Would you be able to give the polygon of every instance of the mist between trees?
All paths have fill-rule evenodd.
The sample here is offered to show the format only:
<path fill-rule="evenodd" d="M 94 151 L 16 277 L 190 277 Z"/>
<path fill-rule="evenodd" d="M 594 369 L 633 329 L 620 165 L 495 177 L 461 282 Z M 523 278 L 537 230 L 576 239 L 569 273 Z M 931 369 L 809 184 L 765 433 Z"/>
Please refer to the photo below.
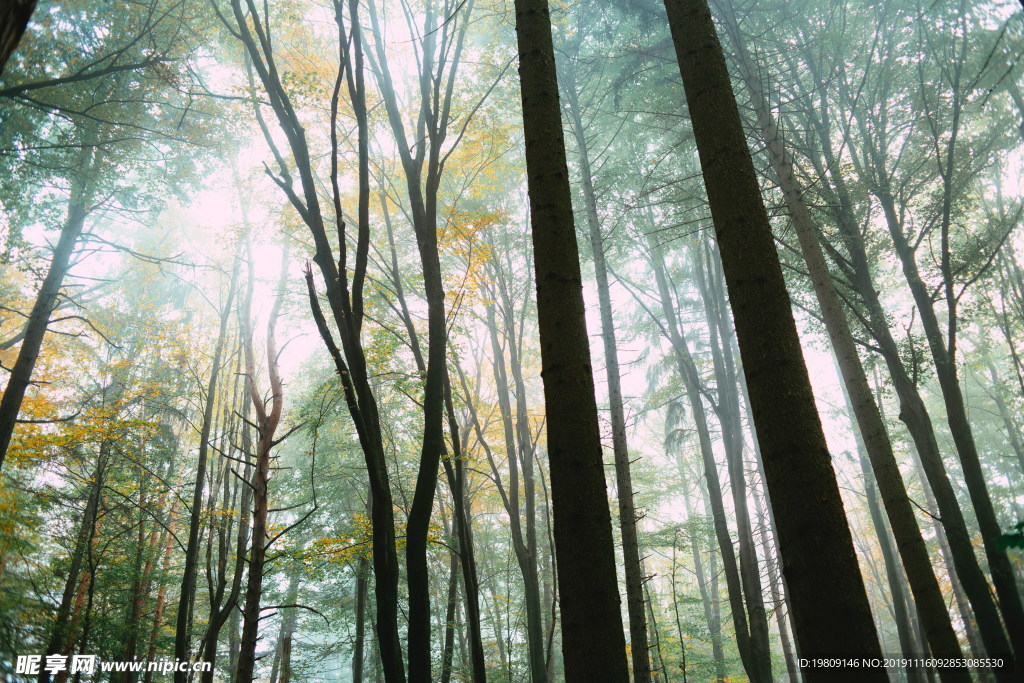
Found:
<path fill-rule="evenodd" d="M 1017 1 L 671 0 L 577 3 L 542 0 L 132 0 L 9 1 L 0 12 L 0 677 L 18 681 L 17 657 L 194 662 L 173 672 L 174 683 L 327 682 L 1013 681 L 1024 664 L 1024 95 L 1024 9 Z M 152 683 L 152 670 L 92 673 L 93 680 Z M 44 665 L 30 679 L 78 683 L 84 674 Z M 814 662 L 886 657 L 892 665 L 824 668 Z"/>

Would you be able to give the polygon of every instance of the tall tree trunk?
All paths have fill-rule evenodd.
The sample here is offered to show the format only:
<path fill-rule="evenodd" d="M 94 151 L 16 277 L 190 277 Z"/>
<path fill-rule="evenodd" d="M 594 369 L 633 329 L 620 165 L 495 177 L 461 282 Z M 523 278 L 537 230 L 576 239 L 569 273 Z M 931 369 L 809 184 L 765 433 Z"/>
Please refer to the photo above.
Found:
<path fill-rule="evenodd" d="M 606 680 L 626 681 L 629 677 L 616 576 L 613 540 L 582 291 L 582 282 L 572 209 L 548 4 L 546 0 L 515 0 L 516 21 L 535 270 L 550 477 L 561 608 L 565 673 L 567 682 Z"/>
<path fill-rule="evenodd" d="M 593 257 L 599 304 L 612 433 L 612 441 L 618 496 L 619 524 L 622 542 L 633 678 L 636 683 L 650 683 L 651 671 L 643 591 L 643 574 L 637 537 L 637 520 L 631 476 L 616 338 L 608 274 L 589 153 L 580 108 L 574 71 L 575 65 L 567 69 L 570 75 L 563 84 L 571 128 L 576 142 L 590 243 Z"/>
<path fill-rule="evenodd" d="M 135 467 L 139 485 L 139 494 L 136 545 L 132 584 L 129 596 L 130 609 L 126 610 L 125 630 L 128 635 L 122 655 L 122 661 L 135 661 L 137 656 L 139 636 L 141 628 L 141 622 L 148 591 L 148 575 L 153 563 L 153 555 L 158 539 L 158 530 L 155 525 L 146 533 L 148 474 L 140 468 Z M 126 672 L 121 680 L 132 683 L 137 679 L 137 672 Z M 143 438 L 138 457 L 145 457 L 145 441 Z M 145 421 L 147 417 L 144 412 L 141 420 Z"/>
<path fill-rule="evenodd" d="M 329 237 L 305 132 L 274 63 L 273 44 L 262 31 L 267 22 L 253 23 L 248 17 L 261 15 L 256 0 L 232 0 L 233 30 L 244 46 L 256 74 L 270 98 L 271 108 L 286 137 L 301 187 L 301 196 L 289 188 L 284 192 L 308 228 L 315 250 L 313 258 L 324 280 L 329 308 L 340 337 L 340 349 L 321 309 L 311 269 L 307 269 L 306 280 L 311 312 L 324 345 L 332 356 L 365 460 L 372 503 L 371 519 L 376 615 L 376 633 L 384 675 L 387 683 L 401 683 L 406 679 L 398 627 L 398 562 L 394 524 L 394 509 L 377 401 L 371 384 L 361 337 L 363 318 L 363 294 L 370 237 L 369 213 L 368 130 L 363 68 L 363 44 L 358 0 L 348 0 L 350 32 L 344 28 L 344 4 L 335 3 L 335 18 L 338 25 L 339 69 L 332 98 L 331 156 L 334 223 L 337 230 L 337 257 Z M 346 229 L 337 177 L 338 163 L 337 117 L 340 88 L 346 74 L 357 124 L 359 156 L 358 226 L 354 272 L 349 280 Z M 262 115 L 261 100 L 253 106 L 265 140 L 276 153 L 279 171 L 286 177 L 292 176 Z"/>
<path fill-rule="evenodd" d="M 523 580 L 524 601 L 526 610 L 527 644 L 532 682 L 537 683 L 547 680 L 544 653 L 544 639 L 536 552 L 535 535 L 531 537 L 528 529 L 524 539 L 522 512 L 520 505 L 520 468 L 532 455 L 532 449 L 523 452 L 524 445 L 516 441 L 505 361 L 499 338 L 494 305 L 487 305 L 486 323 L 489 331 L 492 359 L 492 366 L 502 424 L 508 468 L 507 490 L 502 482 L 497 463 L 491 452 L 474 406 L 468 397 L 468 389 L 459 367 L 460 378 L 477 435 L 489 462 L 499 494 L 508 515 L 512 546 Z M 506 340 L 511 352 L 515 346 L 515 329 L 506 318 Z M 523 492 L 527 502 L 532 500 L 534 493 L 532 489 Z M 516 356 L 513 352 L 510 364 L 515 369 Z M 529 527 L 530 516 L 528 512 L 526 522 Z M 523 406 L 517 406 L 518 410 L 524 410 Z M 528 505 L 528 510 L 532 511 L 532 505 Z M 517 389 L 517 395 L 523 393 Z"/>
<path fill-rule="evenodd" d="M 727 461 L 739 543 L 740 573 L 748 616 L 751 659 L 754 666 L 758 667 L 757 677 L 770 678 L 772 674 L 767 615 L 764 605 L 760 573 L 747 501 L 746 470 L 744 459 L 744 438 L 740 405 L 740 387 L 736 374 L 736 360 L 733 350 L 731 329 L 724 289 L 715 253 L 705 246 L 703 259 L 697 258 L 694 267 L 710 327 L 710 345 L 718 395 L 718 401 L 715 407 L 719 420 Z"/>
<path fill-rule="evenodd" d="M 701 596 L 705 620 L 711 640 L 715 676 L 715 680 L 720 683 L 726 680 L 727 672 L 722 641 L 722 631 L 720 617 L 714 604 L 717 600 L 717 596 L 706 576 L 699 540 L 691 527 L 689 539 L 698 587 Z M 696 521 L 689 496 L 684 493 L 684 501 L 688 520 Z M 714 553 L 713 548 L 709 548 L 710 553 Z"/>
<path fill-rule="evenodd" d="M 963 99 L 960 87 L 963 53 L 953 71 L 952 120 L 948 138 L 942 146 L 945 160 L 939 163 L 939 174 L 942 185 L 942 209 L 938 227 L 941 235 L 940 265 L 942 293 L 946 301 L 946 334 L 942 330 L 930 288 L 923 280 L 917 262 L 917 246 L 906 234 L 884 155 L 875 144 L 877 137 L 869 134 L 866 117 L 862 111 L 854 108 L 854 116 L 866 154 L 863 163 L 853 154 L 856 169 L 880 204 L 888 231 L 919 314 L 945 405 L 948 425 L 959 457 L 965 482 L 974 508 L 1000 610 L 1006 624 L 1010 647 L 994 648 L 987 644 L 990 656 L 1024 657 L 1024 610 L 1007 553 L 998 541 L 1002 531 L 992 503 L 967 412 L 956 366 L 957 305 L 961 294 L 955 296 L 949 244 L 955 155 Z M 847 89 L 841 84 L 842 94 L 847 101 L 853 101 Z M 961 47 L 966 50 L 966 36 Z"/>
<path fill-rule="evenodd" d="M 888 326 L 888 320 L 874 283 L 863 238 L 858 228 L 849 191 L 832 150 L 832 141 L 823 123 L 809 111 L 812 126 L 818 137 L 823 163 L 815 161 L 816 169 L 823 181 L 821 185 L 831 206 L 835 207 L 836 222 L 852 265 L 851 282 L 866 310 L 860 318 L 876 341 L 891 378 L 900 406 L 899 418 L 908 429 L 937 505 L 957 575 L 974 611 L 982 639 L 990 654 L 1010 651 L 988 584 L 978 563 L 964 517 L 945 468 L 928 411 L 916 385 L 903 362 L 899 347 Z"/>
<path fill-rule="evenodd" d="M 816 656 L 856 652 L 866 656 L 881 656 L 881 650 L 814 399 L 780 265 L 717 34 L 705 0 L 665 0 L 721 254 L 767 482 L 771 494 L 797 637 L 803 655 Z M 810 681 L 851 677 L 806 667 L 805 676 Z M 859 670 L 857 680 L 886 680 L 883 670 Z"/>
<path fill-rule="evenodd" d="M 36 7 L 36 0 L 12 0 L 5 2 L 0 14 L 0 73 L 1 75 L 9 58 L 18 45 Z"/>
<path fill-rule="evenodd" d="M 225 300 L 220 315 L 219 330 L 205 394 L 205 403 L 199 441 L 197 468 L 192 501 L 188 540 L 182 576 L 175 635 L 175 657 L 179 662 L 191 659 L 191 642 L 192 615 L 200 548 L 199 536 L 203 514 L 203 492 L 205 486 L 210 437 L 217 396 L 218 383 L 227 331 L 236 290 L 240 266 L 240 255 L 236 254 Z M 173 683 L 187 683 L 187 672 L 175 670 Z"/>
<path fill-rule="evenodd" d="M 661 250 L 649 239 L 649 249 L 665 321 L 663 329 L 672 346 L 679 374 L 682 379 L 696 429 L 714 530 L 721 554 L 739 654 L 745 670 L 752 679 L 767 681 L 771 679 L 771 666 L 767 650 L 753 648 L 744 599 L 744 585 L 728 525 L 719 473 L 714 453 L 710 428 L 702 394 L 701 378 L 678 319 Z"/>
<path fill-rule="evenodd" d="M 459 562 L 457 553 L 451 551 L 450 556 L 449 576 L 443 644 L 441 654 L 441 668 L 440 677 L 441 683 L 450 683 L 452 675 L 452 665 L 455 643 L 455 619 L 458 600 L 458 566 Z"/>
<path fill-rule="evenodd" d="M 449 373 L 446 368 L 444 383 L 444 395 L 453 457 L 443 463 L 453 497 L 453 523 L 458 541 L 459 559 L 463 575 L 470 655 L 472 666 L 472 679 L 474 683 L 484 683 L 486 679 L 486 664 L 481 633 L 481 625 L 479 601 L 479 584 L 475 556 L 468 497 L 466 489 L 466 471 L 462 446 L 463 440 L 455 413 Z"/>
<path fill-rule="evenodd" d="M 473 1 L 459 6 L 459 16 L 442 17 L 437 7 L 428 2 L 422 15 L 423 24 L 418 73 L 420 99 L 417 138 L 413 146 L 409 145 L 397 96 L 393 87 L 375 2 L 368 3 L 371 25 L 377 36 L 375 74 L 403 168 L 421 269 L 427 309 L 427 354 L 422 402 L 423 426 L 420 460 L 412 502 L 407 521 L 406 558 L 408 585 L 408 661 L 410 682 L 431 680 L 431 637 L 429 573 L 427 553 L 428 537 L 441 457 L 444 450 L 444 386 L 447 376 L 447 316 L 438 247 L 438 194 L 447 154 L 442 151 L 451 118 L 452 89 L 459 65 Z M 450 29 L 440 30 L 455 18 Z M 447 77 L 446 89 L 441 87 Z"/>
<path fill-rule="evenodd" d="M 76 588 L 80 583 L 83 564 L 95 533 L 95 524 L 105 478 L 108 458 L 106 442 L 103 442 L 92 477 L 92 485 L 89 491 L 81 524 L 66 578 L 61 601 L 57 611 L 57 617 L 45 652 L 46 656 L 63 654 L 71 643 L 72 633 L 72 612 L 76 594 Z M 40 669 L 38 683 L 48 683 L 51 675 L 44 669 Z"/>
<path fill-rule="evenodd" d="M 252 488 L 249 483 L 253 468 L 250 464 L 254 454 L 250 453 L 251 443 L 247 424 L 250 414 L 250 402 L 243 396 L 243 405 L 241 413 L 242 444 L 240 458 L 246 463 L 242 473 L 234 477 L 237 481 L 239 519 L 235 547 L 235 560 L 229 592 L 226 598 L 211 615 L 205 639 L 203 661 L 210 664 L 210 669 L 202 672 L 201 683 L 213 683 L 213 673 L 216 660 L 219 635 L 222 628 L 238 610 L 238 600 L 246 567 L 246 555 L 249 545 L 249 535 L 252 506 Z M 230 648 L 233 657 L 238 651 L 234 648 Z M 212 601 L 219 604 L 220 599 Z"/>
<path fill-rule="evenodd" d="M 161 567 L 162 573 L 165 577 L 169 573 L 174 547 L 175 535 L 178 519 L 178 511 L 181 499 L 176 490 L 171 494 L 174 501 L 168 514 L 166 526 L 163 536 L 163 555 Z M 161 580 L 157 591 L 146 657 L 147 661 L 153 661 L 156 655 L 159 634 L 163 624 L 163 617 L 166 606 L 166 595 L 167 583 Z M 151 683 L 154 672 L 147 670 L 143 677 L 143 683 Z"/>
<path fill-rule="evenodd" d="M 357 567 L 356 588 L 356 629 L 355 640 L 352 657 L 352 677 L 353 683 L 363 683 L 365 638 L 366 605 L 368 588 L 368 578 L 369 566 L 365 557 L 360 557 Z"/>
<path fill-rule="evenodd" d="M 804 193 L 761 84 L 760 76 L 733 16 L 730 12 L 725 20 L 737 51 L 741 75 L 748 89 L 756 116 L 758 132 L 765 143 L 772 170 L 783 194 L 800 246 L 831 344 L 849 403 L 856 421 L 859 436 L 869 459 L 914 596 L 915 601 L 932 653 L 937 657 L 961 659 L 962 653 L 909 498 L 884 424 L 882 420 L 818 239 L 818 229 L 803 198 Z M 944 667 L 939 671 L 944 681 L 967 681 L 970 677 L 965 668 Z M 889 557 L 885 562 L 891 588 L 899 588 L 893 578 L 899 574 Z M 884 552 L 890 550 L 884 526 L 877 530 Z M 896 615 L 902 635 L 906 636 L 906 619 Z M 869 500 L 873 500 L 873 490 L 868 482 Z M 894 604 L 900 604 L 899 595 L 893 594 Z"/>
<path fill-rule="evenodd" d="M 760 544 L 765 555 L 769 586 L 773 609 L 780 636 L 780 640 L 786 665 L 788 678 L 790 683 L 799 683 L 799 678 L 798 668 L 787 618 L 788 613 L 787 606 L 782 594 L 777 559 L 775 555 L 775 547 L 770 541 L 771 520 L 764 507 L 758 487 L 752 487 L 756 516 L 759 521 L 758 526 Z"/>
<path fill-rule="evenodd" d="M 893 241 L 902 264 L 904 273 L 914 297 L 929 346 L 946 409 L 949 426 L 960 460 L 964 477 L 978 523 L 999 605 L 1015 656 L 1024 656 L 1024 612 L 1013 571 L 1005 549 L 998 542 L 1003 531 L 988 493 L 985 475 L 974 439 L 956 369 L 955 358 L 945 344 L 929 289 L 918 272 L 915 253 L 905 238 L 902 227 L 899 223 L 892 195 L 884 188 L 880 193 L 880 198 Z"/>
<path fill-rule="evenodd" d="M 57 306 L 63 282 L 70 266 L 70 261 L 90 210 L 90 193 L 85 180 L 90 172 L 92 150 L 86 145 L 80 156 L 79 166 L 72 180 L 67 215 L 52 255 L 49 267 L 26 323 L 21 344 L 0 402 L 0 469 L 8 451 L 22 403 L 40 353 L 53 310 Z"/>
<path fill-rule="evenodd" d="M 532 608 L 532 614 L 528 614 L 528 636 L 531 655 L 531 674 L 533 683 L 544 683 L 552 678 L 549 667 L 540 664 L 544 659 L 542 603 L 537 534 L 537 488 L 534 475 L 535 442 L 532 438 L 526 388 L 523 373 L 522 335 L 524 330 L 523 319 L 530 291 L 525 291 L 523 306 L 518 315 L 520 326 L 516 326 L 517 313 L 508 277 L 513 271 L 510 255 L 505 253 L 505 269 L 495 268 L 497 285 L 501 307 L 505 340 L 509 355 L 509 370 L 512 380 L 511 386 L 515 396 L 515 449 L 518 454 L 518 470 L 522 476 L 523 525 L 525 529 L 525 540 L 522 546 L 521 569 L 524 573 L 524 595 L 528 611 Z M 511 409 L 507 381 L 502 384 L 504 395 L 499 387 L 499 402 L 504 401 L 509 420 L 506 424 L 506 444 L 512 443 L 509 436 Z M 546 516 L 549 509 L 546 505 L 544 511 Z"/>
<path fill-rule="evenodd" d="M 256 381 L 256 367 L 251 326 L 251 306 L 254 275 L 252 260 L 250 255 L 248 291 L 242 321 L 242 332 L 245 355 L 245 370 L 249 399 L 255 413 L 255 423 L 258 436 L 251 483 L 253 508 L 251 546 L 248 561 L 248 574 L 244 605 L 242 611 L 243 623 L 239 649 L 238 669 L 234 680 L 238 683 L 249 683 L 253 680 L 260 618 L 264 568 L 268 546 L 267 534 L 271 451 L 279 443 L 274 439 L 283 408 L 283 386 L 278 367 L 278 354 L 275 334 L 278 315 L 284 298 L 287 279 L 288 249 L 284 247 L 276 296 L 269 315 L 265 340 L 267 373 L 270 386 L 270 409 L 268 410 Z M 282 649 L 282 660 L 286 659 L 287 653 Z"/>

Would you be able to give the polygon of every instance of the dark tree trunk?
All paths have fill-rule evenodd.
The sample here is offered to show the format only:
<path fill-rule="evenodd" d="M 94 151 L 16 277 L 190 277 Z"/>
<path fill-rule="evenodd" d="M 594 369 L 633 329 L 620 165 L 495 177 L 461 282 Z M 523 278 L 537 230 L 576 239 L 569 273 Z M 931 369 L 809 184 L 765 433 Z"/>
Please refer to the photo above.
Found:
<path fill-rule="evenodd" d="M 841 655 L 855 652 L 864 656 L 882 655 L 837 484 L 814 401 L 779 260 L 711 14 L 704 0 L 665 0 L 720 249 L 768 487 L 776 519 L 780 552 L 787 580 L 798 644 L 805 656 Z M 836 673 L 806 668 L 807 680 L 837 680 Z M 859 670 L 855 680 L 886 680 L 882 670 Z M 850 673 L 837 675 L 851 680 Z"/>
<path fill-rule="evenodd" d="M 449 562 L 449 575 L 443 644 L 441 654 L 441 668 L 440 677 L 441 683 L 450 683 L 452 675 L 452 666 L 455 644 L 455 620 L 458 603 L 459 567 L 458 554 L 451 551 Z"/>
<path fill-rule="evenodd" d="M 243 397 L 243 407 L 241 413 L 243 434 L 242 449 L 238 456 L 246 462 L 242 475 L 234 477 L 237 481 L 239 518 L 235 547 L 235 560 L 229 592 L 225 600 L 220 594 L 212 601 L 217 607 L 211 615 L 205 639 L 203 654 L 203 661 L 210 663 L 210 670 L 202 672 L 201 683 L 213 683 L 214 664 L 216 660 L 219 634 L 223 627 L 237 611 L 239 597 L 246 566 L 245 560 L 248 549 L 252 499 L 252 489 L 248 482 L 251 480 L 252 468 L 250 462 L 254 454 L 250 453 L 250 439 L 245 422 L 249 420 L 250 410 L 249 401 Z M 232 655 L 238 652 L 235 648 L 231 648 Z M 226 579 L 222 578 L 222 591 Z"/>
<path fill-rule="evenodd" d="M 95 532 L 95 525 L 104 483 L 108 458 L 105 443 L 102 448 L 93 475 L 93 484 L 89 492 L 82 520 L 65 583 L 61 601 L 58 608 L 56 621 L 45 652 L 46 656 L 63 654 L 71 643 L 72 633 L 72 612 L 76 594 L 76 588 L 79 584 L 83 565 Z M 38 683 L 48 683 L 51 675 L 44 669 L 40 669 Z"/>
<path fill-rule="evenodd" d="M 442 17 L 434 5 L 428 4 L 424 10 L 418 79 L 420 98 L 416 141 L 409 145 L 397 96 L 393 87 L 383 40 L 377 40 L 375 73 L 404 172 L 413 225 L 420 261 L 427 312 L 427 353 L 422 401 L 423 427 L 419 467 L 407 525 L 406 562 L 408 585 L 408 661 L 410 682 L 431 680 L 431 634 L 429 570 L 427 557 L 428 537 L 441 456 L 444 451 L 444 387 L 447 376 L 447 316 L 438 247 L 438 194 L 447 153 L 443 151 L 451 118 L 452 87 L 459 67 L 464 40 L 473 4 L 471 0 L 459 6 L 458 16 Z M 371 1 L 369 14 L 374 32 L 382 37 L 375 4 Z M 454 19 L 450 29 L 441 30 L 443 25 Z"/>
<path fill-rule="evenodd" d="M 615 330 L 608 274 L 589 153 L 580 108 L 575 78 L 570 76 L 562 85 L 566 95 L 567 108 L 578 154 L 588 230 L 593 257 L 599 304 L 606 374 L 608 385 L 612 440 L 618 496 L 619 524 L 622 542 L 633 678 L 636 683 L 650 683 L 651 671 L 643 590 L 643 574 L 637 537 L 637 516 L 634 500 Z M 567 70 L 574 76 L 574 66 Z"/>
<path fill-rule="evenodd" d="M 395 537 L 393 502 L 376 397 L 371 386 L 361 335 L 363 316 L 363 292 L 370 236 L 369 213 L 368 135 L 365 90 L 363 86 L 363 46 L 357 0 L 348 3 L 350 32 L 344 29 L 344 5 L 335 3 L 339 37 L 339 71 L 332 100 L 331 147 L 332 183 L 338 251 L 336 260 L 328 234 L 305 132 L 274 63 L 272 43 L 263 32 L 264 23 L 252 24 L 246 15 L 259 16 L 256 0 L 232 0 L 233 29 L 242 41 L 254 69 L 270 98 L 270 105 L 288 141 L 301 189 L 301 196 L 289 185 L 281 187 L 309 230 L 315 249 L 313 260 L 323 277 L 329 309 L 341 339 L 338 347 L 316 295 L 312 271 L 307 268 L 306 279 L 311 311 L 322 341 L 331 354 L 364 455 L 372 504 L 371 517 L 376 616 L 376 634 L 384 676 L 388 683 L 401 683 L 406 679 L 398 628 L 398 561 Z M 337 178 L 338 165 L 337 116 L 339 91 L 346 72 L 358 129 L 359 155 L 358 229 L 354 272 L 350 281 L 348 272 L 346 230 Z M 278 151 L 258 104 L 254 110 L 268 144 Z M 278 153 L 279 171 L 290 179 L 291 173 Z"/>
<path fill-rule="evenodd" d="M 484 683 L 486 679 L 486 664 L 481 633 L 481 625 L 479 601 L 479 586 L 466 485 L 466 471 L 462 446 L 463 440 L 456 417 L 449 375 L 446 369 L 444 395 L 453 457 L 444 463 L 450 489 L 453 496 L 453 522 L 458 543 L 459 559 L 463 575 L 470 657 L 472 664 L 472 679 L 474 683 Z"/>
<path fill-rule="evenodd" d="M 0 74 L 2 74 L 9 58 L 18 45 L 25 31 L 37 4 L 35 0 L 7 0 L 0 9 Z"/>
<path fill-rule="evenodd" d="M 586 330 L 579 259 L 571 201 L 548 4 L 546 0 L 516 0 L 515 6 L 536 281 L 551 490 L 561 606 L 565 676 L 570 683 L 603 680 L 627 681 L 629 677 L 616 578 L 614 550 L 588 338 Z"/>
<path fill-rule="evenodd" d="M 70 261 L 90 210 L 88 193 L 82 181 L 75 179 L 72 183 L 71 193 L 67 215 L 52 255 L 50 264 L 23 331 L 23 339 L 0 402 L 0 469 L 10 445 L 20 409 L 42 347 L 53 310 L 58 304 L 63 281 L 68 272 Z M 88 154 L 83 150 L 80 174 L 89 174 Z"/>
<path fill-rule="evenodd" d="M 237 285 L 240 265 L 240 256 L 236 254 L 226 297 L 220 315 L 220 324 L 205 395 L 205 403 L 199 441 L 197 468 L 193 494 L 187 546 L 182 576 L 175 635 L 175 657 L 179 662 L 191 659 L 191 642 L 192 614 L 200 547 L 199 537 L 202 521 L 203 499 L 210 439 L 223 353 Z M 175 670 L 173 683 L 187 683 L 187 672 Z"/>
<path fill-rule="evenodd" d="M 905 424 L 912 439 L 938 509 L 955 570 L 976 617 L 979 633 L 987 651 L 1001 653 L 1010 651 L 988 584 L 978 563 L 962 511 L 945 468 L 929 414 L 920 393 L 902 359 L 899 347 L 888 326 L 888 321 L 873 280 L 866 249 L 856 221 L 850 195 L 831 148 L 832 142 L 823 124 L 809 111 L 812 126 L 820 142 L 823 159 L 816 163 L 829 204 L 835 207 L 836 222 L 851 262 L 851 284 L 858 294 L 865 309 L 861 319 L 876 342 L 888 369 L 900 406 L 899 419 Z"/>
<path fill-rule="evenodd" d="M 369 566 L 365 557 L 360 557 L 357 570 L 356 585 L 356 631 L 352 659 L 352 677 L 353 683 L 363 683 L 365 639 L 366 606 L 368 589 L 368 578 Z"/>
<path fill-rule="evenodd" d="M 818 229 L 803 198 L 803 190 L 762 87 L 758 70 L 748 51 L 732 14 L 726 20 L 736 48 L 741 74 L 749 92 L 757 119 L 756 124 L 793 223 L 827 332 L 835 353 L 836 362 L 859 434 L 870 462 L 914 595 L 915 601 L 932 653 L 938 657 L 960 659 L 962 653 L 909 498 L 884 424 L 882 420 L 818 239 Z M 970 678 L 965 668 L 943 667 L 940 672 L 944 681 L 964 681 Z M 891 551 L 884 526 L 877 530 L 884 550 Z M 893 558 L 887 558 L 886 565 L 892 588 L 894 573 Z M 896 616 L 902 634 L 908 624 L 906 617 Z M 872 486 L 868 481 L 869 500 L 874 500 Z M 893 594 L 894 603 L 899 604 L 898 596 Z"/>

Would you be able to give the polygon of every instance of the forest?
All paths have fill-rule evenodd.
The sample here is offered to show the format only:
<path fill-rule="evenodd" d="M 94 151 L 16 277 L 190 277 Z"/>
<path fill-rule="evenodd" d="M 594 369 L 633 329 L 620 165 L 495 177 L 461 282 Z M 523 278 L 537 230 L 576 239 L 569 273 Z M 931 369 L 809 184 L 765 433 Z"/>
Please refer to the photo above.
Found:
<path fill-rule="evenodd" d="M 2 0 L 0 17 L 0 681 L 150 683 L 409 683 L 992 682 L 1021 681 L 1024 661 L 1024 0 Z"/>

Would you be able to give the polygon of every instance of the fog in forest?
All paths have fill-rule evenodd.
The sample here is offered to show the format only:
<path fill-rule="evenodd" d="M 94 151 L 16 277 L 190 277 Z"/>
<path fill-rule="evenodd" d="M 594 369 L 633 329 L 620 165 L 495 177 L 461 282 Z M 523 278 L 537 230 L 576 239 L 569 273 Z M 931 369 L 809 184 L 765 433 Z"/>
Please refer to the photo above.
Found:
<path fill-rule="evenodd" d="M 1015 681 L 1024 668 L 1024 3 L 1016 0 L 602 0 L 3 0 L 0 24 L 0 681 L 152 683 L 588 682 Z"/>

